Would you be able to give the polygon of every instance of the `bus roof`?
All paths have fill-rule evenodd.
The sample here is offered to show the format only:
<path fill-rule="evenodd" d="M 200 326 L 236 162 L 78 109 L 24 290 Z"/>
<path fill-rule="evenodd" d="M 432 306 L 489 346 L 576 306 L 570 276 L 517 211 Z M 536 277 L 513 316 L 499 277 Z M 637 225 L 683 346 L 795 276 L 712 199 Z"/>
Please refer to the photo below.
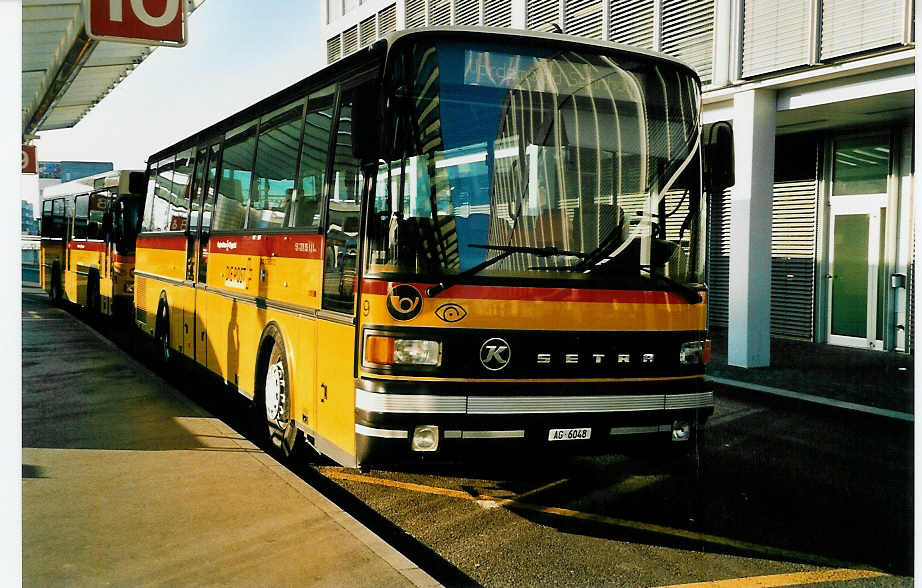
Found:
<path fill-rule="evenodd" d="M 536 40 L 545 41 L 549 44 L 569 44 L 608 51 L 617 51 L 664 61 L 690 70 L 698 78 L 697 74 L 691 66 L 683 61 L 666 54 L 625 44 L 618 43 L 579 36 L 533 30 L 515 29 L 504 27 L 466 26 L 431 26 L 423 28 L 406 29 L 392 33 L 384 38 L 389 46 L 406 37 L 418 37 L 430 35 L 439 35 L 449 37 L 453 35 L 463 36 L 468 39 L 473 35 L 489 37 L 494 37 L 498 40 L 519 40 L 532 43 Z"/>
<path fill-rule="evenodd" d="M 138 170 L 112 170 L 70 181 L 45 187 L 41 193 L 42 200 L 56 197 L 86 193 L 99 189 L 114 187 L 118 188 L 122 186 L 127 190 L 127 175 L 133 171 Z"/>
<path fill-rule="evenodd" d="M 562 45 L 620 52 L 662 61 L 685 69 L 698 80 L 698 73 L 687 63 L 662 53 L 617 43 L 570 35 L 529 30 L 513 29 L 504 27 L 464 26 L 435 26 L 431 27 L 408 29 L 392 33 L 323 68 L 299 81 L 171 145 L 152 153 L 147 160 L 148 165 L 164 157 L 180 151 L 198 146 L 204 142 L 217 139 L 227 132 L 263 114 L 301 97 L 307 92 L 327 83 L 361 72 L 369 63 L 369 55 L 379 54 L 406 39 L 439 36 L 446 38 L 457 36 L 467 40 L 474 38 L 514 41 L 533 43 L 538 39 L 550 45 Z"/>

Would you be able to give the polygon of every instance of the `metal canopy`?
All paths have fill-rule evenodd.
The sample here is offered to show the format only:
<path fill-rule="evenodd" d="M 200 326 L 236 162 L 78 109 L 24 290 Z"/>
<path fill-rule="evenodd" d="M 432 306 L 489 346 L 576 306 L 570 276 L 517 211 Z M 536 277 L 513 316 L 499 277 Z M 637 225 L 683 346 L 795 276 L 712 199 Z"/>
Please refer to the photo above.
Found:
<path fill-rule="evenodd" d="M 153 51 L 154 47 L 89 39 L 84 29 L 84 13 L 82 0 L 23 0 L 22 15 L 22 130 L 24 141 L 38 131 L 73 127 L 124 78 Z M 188 0 L 190 13 L 205 0 Z"/>

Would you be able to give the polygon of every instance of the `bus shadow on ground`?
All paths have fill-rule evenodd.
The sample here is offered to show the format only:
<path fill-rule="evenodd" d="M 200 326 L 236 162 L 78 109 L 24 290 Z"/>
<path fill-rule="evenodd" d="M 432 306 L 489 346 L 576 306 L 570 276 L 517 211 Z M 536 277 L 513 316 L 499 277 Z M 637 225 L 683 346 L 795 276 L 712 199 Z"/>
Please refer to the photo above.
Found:
<path fill-rule="evenodd" d="M 561 532 L 646 545 L 831 567 L 869 567 L 901 575 L 913 574 L 912 470 L 864 464 L 863 468 L 821 446 L 807 447 L 778 438 L 770 440 L 764 434 L 746 435 L 739 431 L 758 431 L 756 415 L 751 422 L 735 422 L 731 431 L 718 427 L 704 438 L 699 454 L 667 457 L 648 453 L 571 458 L 554 461 L 533 458 L 469 464 L 442 464 L 388 469 L 385 475 L 423 484 L 428 477 L 433 485 L 463 490 L 473 498 L 500 498 L 502 507 L 529 521 Z"/>

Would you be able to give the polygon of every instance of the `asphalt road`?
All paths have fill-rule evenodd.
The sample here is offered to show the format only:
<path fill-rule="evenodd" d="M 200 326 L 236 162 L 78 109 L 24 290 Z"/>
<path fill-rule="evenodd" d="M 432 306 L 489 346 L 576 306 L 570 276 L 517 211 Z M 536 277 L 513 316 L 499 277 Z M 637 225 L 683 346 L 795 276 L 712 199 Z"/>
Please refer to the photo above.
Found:
<path fill-rule="evenodd" d="M 741 397 L 719 389 L 716 410 L 697 449 L 686 459 L 633 450 L 629 455 L 560 459 L 484 456 L 483 463 L 435 465 L 365 473 L 343 469 L 323 460 L 291 464 L 293 470 L 342 506 L 445 584 L 494 586 L 565 585 L 659 586 L 742 578 L 737 585 L 753 585 L 759 576 L 772 576 L 772 585 L 824 584 L 855 586 L 911 586 L 913 560 L 912 424 L 756 396 Z M 188 370 L 173 370 L 164 376 L 192 399 L 233 426 L 243 428 L 240 400 L 213 394 Z M 101 330 L 144 361 L 151 348 L 114 328 L 100 326 Z"/>

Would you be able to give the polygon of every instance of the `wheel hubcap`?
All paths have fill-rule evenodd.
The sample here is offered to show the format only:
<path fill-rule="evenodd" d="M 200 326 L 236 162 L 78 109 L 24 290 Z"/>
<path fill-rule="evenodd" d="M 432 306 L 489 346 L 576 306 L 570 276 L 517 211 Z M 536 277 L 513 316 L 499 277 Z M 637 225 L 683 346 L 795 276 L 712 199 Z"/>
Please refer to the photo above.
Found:
<path fill-rule="evenodd" d="M 286 420 L 285 416 L 287 404 L 284 369 L 281 360 L 269 366 L 266 378 L 265 393 L 266 413 L 269 420 L 280 424 Z"/>

